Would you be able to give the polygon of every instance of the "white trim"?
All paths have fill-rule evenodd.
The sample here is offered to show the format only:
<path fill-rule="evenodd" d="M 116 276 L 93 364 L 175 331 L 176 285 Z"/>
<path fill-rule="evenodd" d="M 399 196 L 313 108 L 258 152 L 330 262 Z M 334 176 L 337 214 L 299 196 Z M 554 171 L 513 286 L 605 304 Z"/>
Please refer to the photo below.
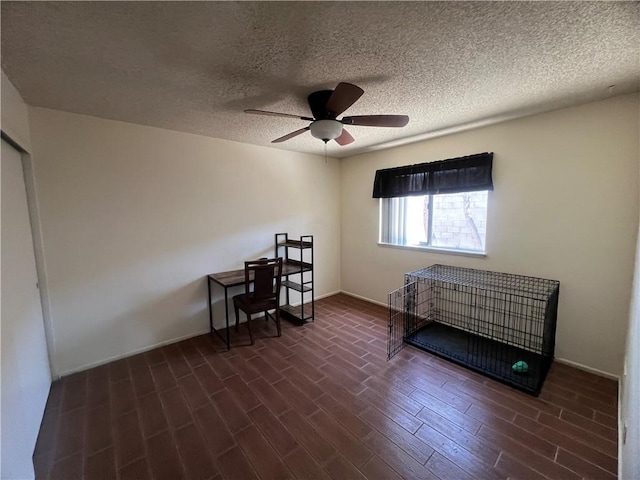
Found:
<path fill-rule="evenodd" d="M 569 360 L 557 357 L 553 360 L 559 363 L 565 364 L 584 371 L 600 376 L 614 380 L 620 382 L 620 377 L 616 375 L 594 368 Z M 342 289 L 341 293 L 368 302 L 386 307 L 389 306 L 385 303 L 379 302 L 357 294 L 343 290 Z"/>
<path fill-rule="evenodd" d="M 385 303 L 373 300 L 369 298 L 362 296 L 343 290 L 342 290 L 338 293 L 340 293 L 371 303 L 386 307 L 388 307 L 387 303 Z"/>
<path fill-rule="evenodd" d="M 340 290 L 336 290 L 334 291 L 314 297 L 314 300 L 318 300 L 335 295 L 342 293 L 342 291 Z"/>
<path fill-rule="evenodd" d="M 314 297 L 314 301 L 315 301 L 331 296 L 341 293 L 340 289 L 335 291 L 331 292 L 317 296 Z M 290 304 L 292 307 L 296 307 L 301 305 L 302 304 L 301 300 L 300 302 L 297 302 Z M 309 301 L 305 301 L 305 305 L 309 304 L 311 302 Z"/>
<path fill-rule="evenodd" d="M 487 254 L 484 252 L 478 252 L 459 250 L 455 250 L 442 248 L 430 247 L 412 246 L 392 244 L 380 242 L 377 242 L 378 246 L 390 248 L 394 248 L 426 252 L 442 254 L 449 255 L 455 255 L 480 258 L 486 258 Z"/>
<path fill-rule="evenodd" d="M 118 360 L 142 353 L 170 344 L 175 343 L 198 336 L 210 333 L 208 328 L 204 330 L 161 342 L 132 351 L 131 352 L 111 357 L 63 372 L 59 375 L 55 375 L 54 380 L 68 375 L 100 366 Z M 315 297 L 315 300 L 321 299 L 327 297 L 341 293 L 340 289 Z"/>
<path fill-rule="evenodd" d="M 100 366 L 118 360 L 129 357 L 167 345 L 205 334 L 210 333 L 208 328 L 204 330 L 161 342 L 132 351 L 131 352 L 111 357 L 63 372 L 56 378 L 60 378 L 68 375 Z"/>
<path fill-rule="evenodd" d="M 118 355 L 66 371 L 55 377 L 56 379 L 96 367 L 124 358 L 148 351 L 170 344 L 175 343 L 198 336 L 209 333 L 209 329 L 208 329 L 161 342 L 132 351 L 124 354 Z M 565 359 L 556 357 L 554 361 L 571 366 L 584 371 L 618 381 L 620 381 L 620 377 L 616 375 L 575 362 Z M 343 290 L 338 290 L 315 297 L 315 301 L 321 299 L 341 293 L 379 306 L 388 307 L 386 303 L 377 301 L 354 293 Z"/>
<path fill-rule="evenodd" d="M 554 360 L 559 363 L 565 364 L 572 367 L 600 376 L 614 380 L 620 382 L 620 376 L 616 375 L 594 368 L 569 360 L 555 357 Z"/>
<path fill-rule="evenodd" d="M 111 357 L 63 372 L 59 375 L 55 375 L 55 380 L 79 372 L 93 368 L 125 358 L 131 357 L 140 353 L 147 352 L 151 350 L 195 337 L 209 333 L 209 328 L 198 332 L 192 333 L 144 347 L 136 350 Z M 339 290 L 315 297 L 316 300 L 341 293 L 340 289 Z"/>
<path fill-rule="evenodd" d="M 25 183 L 33 240 L 33 245 L 35 257 L 38 280 L 38 287 L 43 317 L 44 327 L 49 359 L 49 366 L 52 378 L 59 378 L 57 363 L 57 357 L 56 340 L 53 317 L 50 298 L 47 265 L 44 249 L 44 244 L 41 220 L 39 210 L 39 204 L 34 166 L 32 156 L 26 152 L 21 153 Z"/>
<path fill-rule="evenodd" d="M 30 153 L 21 142 L 14 139 L 8 131 L 2 129 L 2 139 L 20 154 L 26 193 L 26 197 L 30 223 L 38 286 L 38 293 L 40 300 L 50 374 L 52 381 L 59 378 L 56 365 L 56 346 L 49 293 L 47 273 L 41 222 L 39 211 L 39 204 L 36 185 L 33 159 Z"/>

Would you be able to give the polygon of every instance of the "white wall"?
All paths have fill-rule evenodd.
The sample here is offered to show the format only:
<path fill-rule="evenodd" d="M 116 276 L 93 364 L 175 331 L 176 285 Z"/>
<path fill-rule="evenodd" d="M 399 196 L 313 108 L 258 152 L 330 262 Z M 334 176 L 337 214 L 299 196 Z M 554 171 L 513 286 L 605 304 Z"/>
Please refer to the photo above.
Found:
<path fill-rule="evenodd" d="M 244 260 L 273 254 L 274 233 L 287 232 L 295 236 L 310 234 L 315 235 L 316 297 L 340 290 L 339 165 L 337 160 L 261 147 L 39 108 L 30 109 L 34 161 L 47 266 L 57 369 L 64 374 L 173 340 L 208 331 L 206 274 L 242 267 Z M 216 293 L 216 317 L 221 320 L 222 308 L 219 289 Z"/>
<path fill-rule="evenodd" d="M 386 294 L 402 285 L 404 272 L 439 263 L 551 278 L 561 281 L 556 356 L 610 374 L 618 375 L 621 371 L 633 269 L 633 260 L 638 223 L 639 98 L 636 94 L 520 119 L 388 150 L 352 157 L 342 162 L 342 245 L 341 280 L 343 290 L 379 302 L 386 302 Z M 487 151 L 494 152 L 494 190 L 489 197 L 486 258 L 474 258 L 377 246 L 379 202 L 371 197 L 374 174 L 377 169 L 449 158 Z"/>
<path fill-rule="evenodd" d="M 51 383 L 50 372 L 40 298 L 36 285 L 37 281 L 36 264 L 30 221 L 25 185 L 22 155 L 2 140 L 2 286 L 2 308 L 0 324 L 1 348 L 1 450 L 2 454 L 0 475 L 4 480 L 34 478 L 32 456 Z M 27 108 L 15 89 L 2 72 L 2 131 L 25 149 L 30 147 Z M 25 156 L 25 165 L 30 160 Z"/>

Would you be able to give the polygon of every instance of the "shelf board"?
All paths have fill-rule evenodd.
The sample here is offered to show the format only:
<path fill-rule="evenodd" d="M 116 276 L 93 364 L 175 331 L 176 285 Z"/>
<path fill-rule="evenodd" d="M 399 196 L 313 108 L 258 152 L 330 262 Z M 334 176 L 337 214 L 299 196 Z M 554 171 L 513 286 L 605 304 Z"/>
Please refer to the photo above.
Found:
<path fill-rule="evenodd" d="M 282 287 L 286 287 L 292 289 L 299 292 L 307 292 L 312 290 L 312 288 L 306 285 L 286 280 L 285 280 L 281 282 Z"/>
<path fill-rule="evenodd" d="M 310 313 L 311 307 L 311 303 L 306 304 L 305 313 L 309 311 L 305 317 L 302 316 L 302 310 L 300 306 L 282 305 L 280 309 L 284 317 L 292 320 L 298 323 L 304 323 L 309 320 L 314 319 Z"/>
<path fill-rule="evenodd" d="M 312 264 L 305 262 L 300 262 L 302 261 L 288 259 L 287 261 L 283 262 L 283 275 L 289 275 L 297 273 L 306 272 L 312 270 Z"/>
<path fill-rule="evenodd" d="M 292 240 L 286 240 L 288 241 L 278 243 L 278 246 L 282 246 L 286 247 L 297 248 L 305 249 L 312 248 L 313 244 L 313 243 L 308 241 Z"/>

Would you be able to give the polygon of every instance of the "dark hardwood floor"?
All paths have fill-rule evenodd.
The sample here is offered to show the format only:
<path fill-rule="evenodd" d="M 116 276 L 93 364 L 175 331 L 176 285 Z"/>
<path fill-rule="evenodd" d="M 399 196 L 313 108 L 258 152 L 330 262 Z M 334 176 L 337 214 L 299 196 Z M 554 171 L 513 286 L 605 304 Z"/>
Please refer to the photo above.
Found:
<path fill-rule="evenodd" d="M 617 470 L 617 383 L 561 364 L 554 364 L 539 398 L 532 397 L 416 349 L 406 348 L 388 363 L 386 359 L 386 309 L 343 295 L 338 295 L 316 302 L 316 322 L 299 328 L 283 321 L 283 336 L 275 339 L 275 327 L 256 320 L 257 344 L 249 346 L 245 327 L 233 335 L 233 347 L 228 353 L 217 338 L 204 335 L 63 378 L 53 384 L 34 456 L 37 479 L 260 479 L 285 478 L 314 479 L 501 479 L 615 479 Z"/>

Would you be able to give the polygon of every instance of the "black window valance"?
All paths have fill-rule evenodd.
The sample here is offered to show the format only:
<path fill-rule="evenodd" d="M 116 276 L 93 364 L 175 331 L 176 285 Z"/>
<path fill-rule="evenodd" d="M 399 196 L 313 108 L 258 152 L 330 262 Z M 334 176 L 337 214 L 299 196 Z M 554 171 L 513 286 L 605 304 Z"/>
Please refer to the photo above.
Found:
<path fill-rule="evenodd" d="M 486 190 L 493 190 L 492 175 L 492 167 L 493 153 L 482 153 L 473 155 L 438 161 L 386 169 L 376 171 L 373 192 L 373 198 L 384 198 L 438 194 L 444 194 Z"/>

